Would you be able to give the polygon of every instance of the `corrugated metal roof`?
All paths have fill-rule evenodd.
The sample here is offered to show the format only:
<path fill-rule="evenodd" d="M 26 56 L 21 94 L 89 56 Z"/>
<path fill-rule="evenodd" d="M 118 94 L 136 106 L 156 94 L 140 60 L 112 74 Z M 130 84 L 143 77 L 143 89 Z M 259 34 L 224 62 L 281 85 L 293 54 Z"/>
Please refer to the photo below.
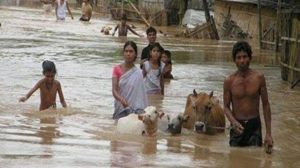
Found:
<path fill-rule="evenodd" d="M 261 0 L 261 6 L 266 7 L 267 7 L 271 8 L 276 9 L 277 7 L 278 0 Z M 257 5 L 258 1 L 259 0 L 217 0 L 220 1 L 233 2 L 242 3 L 253 4 Z M 283 8 L 288 8 L 292 6 L 290 5 L 283 0 L 282 5 Z"/>

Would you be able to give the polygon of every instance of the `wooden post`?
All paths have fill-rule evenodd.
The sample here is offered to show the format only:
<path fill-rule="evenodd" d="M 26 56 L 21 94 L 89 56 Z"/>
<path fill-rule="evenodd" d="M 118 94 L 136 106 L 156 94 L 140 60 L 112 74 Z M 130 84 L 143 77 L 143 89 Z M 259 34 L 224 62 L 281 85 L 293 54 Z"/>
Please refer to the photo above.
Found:
<path fill-rule="evenodd" d="M 211 16 L 211 23 L 212 29 L 214 33 L 215 39 L 218 40 L 220 39 L 218 33 L 214 20 L 213 16 Z"/>
<path fill-rule="evenodd" d="M 124 13 L 124 0 L 122 0 L 121 9 L 121 14 L 122 12 L 121 19 L 123 17 Z"/>
<path fill-rule="evenodd" d="M 262 47 L 262 41 L 261 43 L 262 39 L 262 29 L 261 14 L 261 0 L 258 0 L 258 24 L 259 28 L 258 26 L 259 30 L 259 44 L 260 50 Z"/>
<path fill-rule="evenodd" d="M 275 45 L 275 51 L 278 52 L 279 50 L 279 42 L 281 27 L 281 0 L 278 0 L 277 7 L 277 11 L 276 26 L 276 30 Z"/>
<path fill-rule="evenodd" d="M 210 15 L 209 9 L 208 6 L 207 0 L 201 0 L 203 1 L 203 5 L 205 12 L 206 22 L 210 24 L 211 25 L 212 33 L 210 36 L 212 37 L 210 38 L 213 38 L 217 40 L 219 40 L 219 36 L 217 30 L 214 20 L 215 19 L 211 16 Z"/>
<path fill-rule="evenodd" d="M 202 0 L 203 2 L 204 11 L 205 11 L 206 22 L 211 23 L 209 10 L 207 0 Z"/>

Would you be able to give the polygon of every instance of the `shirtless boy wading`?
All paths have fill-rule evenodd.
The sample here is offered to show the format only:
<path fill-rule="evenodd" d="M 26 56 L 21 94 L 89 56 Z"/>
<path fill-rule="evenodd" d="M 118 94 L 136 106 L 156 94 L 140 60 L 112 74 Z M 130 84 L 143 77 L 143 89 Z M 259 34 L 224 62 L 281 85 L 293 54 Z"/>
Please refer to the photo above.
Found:
<path fill-rule="evenodd" d="M 252 53 L 250 45 L 246 42 L 238 42 L 234 45 L 232 55 L 233 55 L 233 59 L 237 67 L 237 71 L 232 74 L 225 79 L 224 84 L 224 111 L 228 119 L 233 127 L 230 132 L 230 146 L 262 146 L 261 123 L 259 112 L 259 103 L 261 98 L 263 108 L 263 113 L 266 127 L 265 144 L 272 148 L 273 142 L 271 131 L 271 114 L 267 91 L 265 78 L 263 74 L 259 72 L 253 70 L 249 68 L 250 62 L 252 57 Z"/>

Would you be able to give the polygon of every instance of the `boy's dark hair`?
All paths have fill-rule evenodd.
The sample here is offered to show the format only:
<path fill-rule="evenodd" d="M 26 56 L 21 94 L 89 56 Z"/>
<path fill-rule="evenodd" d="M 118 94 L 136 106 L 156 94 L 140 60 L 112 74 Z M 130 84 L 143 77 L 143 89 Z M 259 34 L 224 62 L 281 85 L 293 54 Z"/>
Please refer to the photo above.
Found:
<path fill-rule="evenodd" d="M 43 73 L 44 75 L 46 72 L 50 72 L 56 74 L 56 68 L 54 62 L 46 60 L 42 63 Z"/>
<path fill-rule="evenodd" d="M 150 26 L 146 31 L 147 36 L 149 33 L 154 32 L 156 35 L 157 33 L 156 29 Z"/>
<path fill-rule="evenodd" d="M 126 22 L 127 18 L 126 14 L 123 14 L 122 18 L 121 19 L 121 20 L 125 20 Z"/>
<path fill-rule="evenodd" d="M 135 42 L 131 41 L 127 41 L 124 45 L 123 50 L 124 51 L 127 46 L 131 46 L 134 50 L 136 54 L 135 60 L 137 57 L 138 51 L 137 53 L 138 49 L 137 51 L 137 46 Z"/>
<path fill-rule="evenodd" d="M 171 52 L 169 50 L 165 50 L 161 53 L 164 54 L 166 54 L 169 59 L 171 59 Z"/>
<path fill-rule="evenodd" d="M 171 64 L 172 64 L 171 57 L 171 52 L 169 50 L 165 50 L 161 53 L 164 54 L 166 54 L 169 59 L 168 63 Z"/>
<path fill-rule="evenodd" d="M 250 59 L 251 61 L 252 57 L 252 51 L 251 46 L 247 43 L 249 42 L 244 41 L 240 41 L 236 43 L 235 43 L 232 50 L 232 57 L 234 61 L 236 58 L 237 53 L 241 51 L 242 51 L 246 52 Z"/>

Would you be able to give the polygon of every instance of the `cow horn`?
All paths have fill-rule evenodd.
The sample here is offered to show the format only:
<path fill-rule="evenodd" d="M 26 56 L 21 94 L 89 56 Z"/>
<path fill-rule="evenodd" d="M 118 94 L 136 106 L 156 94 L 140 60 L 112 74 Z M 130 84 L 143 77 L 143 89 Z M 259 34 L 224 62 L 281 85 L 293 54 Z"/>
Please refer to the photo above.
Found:
<path fill-rule="evenodd" d="M 209 95 L 210 98 L 214 97 L 213 96 L 213 91 L 211 91 Z"/>
<path fill-rule="evenodd" d="M 194 96 L 197 96 L 197 93 L 195 89 L 193 91 Z"/>

